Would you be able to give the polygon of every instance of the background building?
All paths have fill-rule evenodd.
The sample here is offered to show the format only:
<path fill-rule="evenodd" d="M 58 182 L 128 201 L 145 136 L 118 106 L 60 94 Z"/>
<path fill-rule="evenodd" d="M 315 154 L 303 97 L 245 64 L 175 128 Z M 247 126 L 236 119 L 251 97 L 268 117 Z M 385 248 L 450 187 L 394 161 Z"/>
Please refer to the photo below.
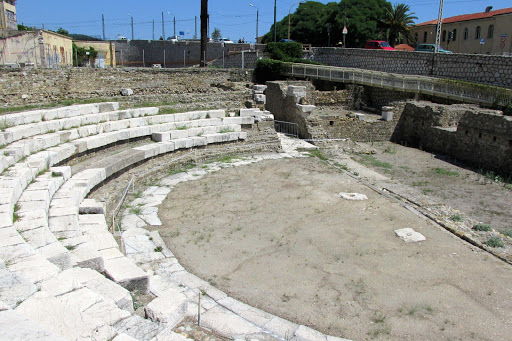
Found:
<path fill-rule="evenodd" d="M 0 37 L 6 37 L 13 33 L 17 32 L 17 26 L 16 9 L 15 4 L 16 0 L 2 0 L 0 3 Z"/>
<path fill-rule="evenodd" d="M 0 39 L 0 65 L 27 66 L 33 66 L 39 68 L 56 68 L 64 66 L 71 66 L 73 62 L 72 55 L 72 38 L 45 30 L 38 30 L 36 31 L 20 31 L 15 35 Z"/>
<path fill-rule="evenodd" d="M 442 23 L 441 40 L 441 47 L 455 53 L 509 55 L 512 53 L 512 8 L 501 9 L 492 11 L 492 7 L 488 6 L 484 12 L 456 16 L 443 19 Z M 433 20 L 415 25 L 412 29 L 415 32 L 416 44 L 426 43 L 435 44 L 437 20 Z"/>

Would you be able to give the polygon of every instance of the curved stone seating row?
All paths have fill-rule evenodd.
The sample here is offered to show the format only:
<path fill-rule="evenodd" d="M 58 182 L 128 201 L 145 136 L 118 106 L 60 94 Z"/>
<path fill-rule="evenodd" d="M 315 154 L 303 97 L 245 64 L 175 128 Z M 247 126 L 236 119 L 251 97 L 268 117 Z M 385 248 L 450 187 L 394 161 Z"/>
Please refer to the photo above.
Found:
<path fill-rule="evenodd" d="M 102 147 L 114 143 L 140 137 L 149 136 L 156 132 L 175 129 L 189 132 L 187 128 L 195 128 L 193 134 L 201 135 L 205 132 L 210 132 L 212 128 L 208 128 L 209 125 L 215 126 L 215 131 L 220 132 L 227 130 L 232 132 L 240 129 L 239 124 L 249 124 L 255 121 L 251 118 L 232 117 L 201 119 L 200 117 L 215 113 L 220 116 L 224 111 L 219 110 L 199 113 L 195 112 L 179 114 L 177 118 L 164 114 L 161 119 L 176 120 L 181 120 L 192 117 L 198 119 L 191 121 L 180 121 L 180 123 L 164 123 L 155 125 L 134 127 L 78 139 L 69 143 L 63 143 L 31 155 L 25 158 L 24 162 L 19 162 L 8 168 L 0 178 L 0 188 L 5 188 L 4 192 L 7 199 L 0 201 L 0 217 L 4 217 L 7 225 L 12 224 L 11 214 L 14 204 L 18 200 L 21 193 L 37 174 L 69 158 L 78 153 L 82 153 L 88 150 Z M 177 142 L 175 149 L 203 145 L 204 139 L 200 136 L 192 140 L 194 144 L 190 145 L 190 140 L 182 140 Z M 218 137 L 208 137 L 210 143 L 216 142 Z M 181 143 L 189 143 L 183 147 Z"/>
<path fill-rule="evenodd" d="M 100 113 L 118 110 L 120 105 L 116 102 L 105 102 L 101 103 L 95 103 L 74 105 L 56 108 L 41 109 L 35 110 L 12 113 L 8 113 L 1 116 L 0 121 L 4 127 L 10 127 L 40 122 L 85 115 L 89 114 Z"/>
<path fill-rule="evenodd" d="M 99 113 L 95 113 L 52 120 L 47 120 L 31 124 L 19 125 L 5 129 L 0 134 L 0 140 L 4 140 L 3 146 L 5 157 L 1 159 L 1 170 L 13 164 L 22 158 L 31 154 L 57 145 L 61 143 L 71 141 L 83 137 L 112 130 L 105 123 L 141 117 L 158 114 L 158 108 L 139 108 Z"/>
<path fill-rule="evenodd" d="M 25 126 L 15 127 L 7 129 L 18 129 L 26 134 L 35 137 L 26 137 L 16 142 L 7 145 L 4 149 L 4 155 L 0 155 L 0 171 L 14 164 L 25 157 L 45 149 L 51 150 L 56 146 L 68 142 L 77 147 L 79 152 L 85 151 L 84 142 L 101 140 L 100 134 L 105 134 L 106 139 L 117 140 L 121 131 L 125 132 L 124 139 L 148 135 L 147 130 L 151 133 L 176 129 L 203 127 L 213 125 L 253 124 L 250 119 L 237 117 L 226 117 L 225 112 L 221 110 L 200 111 L 184 113 L 158 115 L 158 108 L 142 108 L 99 114 L 92 114 L 96 121 L 102 117 L 107 118 L 106 122 L 100 123 L 90 122 L 83 126 L 62 127 L 61 120 L 38 123 L 39 127 Z M 72 120 L 80 120 L 79 116 Z M 77 122 L 67 123 L 69 125 Z M 67 130 L 60 130 L 67 127 Z M 130 137 L 126 137 L 128 132 Z"/>
<path fill-rule="evenodd" d="M 131 297 L 119 290 L 119 286 L 92 270 L 68 267 L 78 262 L 73 246 L 62 243 L 65 239 L 80 239 L 80 235 L 67 238 L 57 237 L 49 227 L 53 218 L 64 217 L 70 212 L 73 217 L 77 205 L 69 209 L 70 203 L 77 203 L 79 212 L 89 210 L 87 204 L 79 206 L 88 191 L 106 177 L 106 170 L 90 169 L 69 178 L 70 167 L 53 167 L 49 173 L 41 174 L 48 167 L 69 157 L 70 146 L 60 146 L 51 150 L 29 156 L 26 161 L 10 168 L 0 180 L 0 185 L 7 196 L 6 205 L 12 208 L 5 213 L 10 214 L 14 212 L 13 203 L 17 202 L 16 214 L 18 218 L 11 227 L 13 219 L 7 222 L 8 226 L 0 229 L 2 249 L 0 259 L 6 259 L 6 271 L 10 278 L 15 278 L 17 283 L 25 283 L 25 297 L 12 294 L 12 290 L 6 291 L 7 297 L 18 298 L 8 306 L 0 299 L 0 310 L 17 306 L 15 314 L 10 309 L 0 315 L 0 325 L 4 316 L 10 316 L 9 321 L 20 319 L 19 313 L 54 333 L 73 339 L 90 339 L 94 330 L 94 337 L 108 339 L 124 333 L 145 341 L 158 336 L 180 339 L 170 328 L 130 315 Z M 118 251 L 112 236 L 108 233 L 103 214 L 78 215 L 79 233 L 89 238 L 83 243 L 90 243 L 92 251 L 98 251 L 112 270 L 110 277 L 117 278 L 121 284 L 126 262 L 132 262 Z M 239 131 L 210 135 L 196 136 L 147 145 L 133 151 L 146 158 L 178 148 L 232 140 L 246 137 Z M 89 271 L 101 277 L 84 281 L 74 271 Z M 56 244 L 69 246 L 65 250 L 60 248 L 61 255 L 47 254 L 44 250 L 56 250 Z M 34 333 L 40 335 L 52 335 L 34 327 Z M 64 223 L 67 228 L 74 226 L 74 220 Z M 42 254 L 58 264 L 60 268 L 45 259 Z M 130 166 L 130 160 L 125 160 L 124 167 Z M 64 285 L 66 279 L 69 275 L 69 286 Z M 35 292 L 35 282 L 41 291 Z M 0 287 L 0 298 L 5 296 Z M 147 278 L 146 274 L 135 266 Z M 67 212 L 60 210 L 67 208 Z M 70 328 L 70 324 L 77 328 Z"/>

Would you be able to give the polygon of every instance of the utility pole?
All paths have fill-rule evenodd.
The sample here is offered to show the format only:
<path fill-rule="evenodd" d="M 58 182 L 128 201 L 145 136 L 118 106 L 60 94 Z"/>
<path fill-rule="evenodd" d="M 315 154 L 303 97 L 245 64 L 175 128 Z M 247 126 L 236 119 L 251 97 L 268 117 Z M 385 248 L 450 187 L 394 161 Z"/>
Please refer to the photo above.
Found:
<path fill-rule="evenodd" d="M 155 22 L 154 19 L 152 23 L 153 25 L 152 36 L 152 40 L 155 40 Z"/>
<path fill-rule="evenodd" d="M 277 40 L 277 35 L 276 18 L 276 4 L 277 0 L 275 0 L 274 3 L 274 42 L 278 41 Z"/>
<path fill-rule="evenodd" d="M 329 23 L 326 24 L 328 36 L 328 47 L 332 46 L 331 45 L 331 24 Z"/>
<path fill-rule="evenodd" d="M 346 29 L 345 31 L 346 25 L 346 7 L 344 10 L 344 25 L 343 42 L 343 48 L 346 48 L 346 36 L 348 32 L 346 33 L 345 34 Z"/>
<path fill-rule="evenodd" d="M 176 39 L 176 19 L 174 15 L 173 19 L 174 25 L 174 36 Z"/>
<path fill-rule="evenodd" d="M 201 0 L 201 7 L 200 18 L 201 24 L 200 28 L 201 32 L 201 35 L 200 64 L 201 67 L 207 67 L 206 52 L 207 54 L 207 44 L 208 40 L 207 38 L 208 16 L 208 0 Z"/>
<path fill-rule="evenodd" d="M 166 40 L 165 36 L 164 17 L 164 13 L 163 10 L 161 14 L 162 16 L 162 34 L 163 40 Z"/>
<path fill-rule="evenodd" d="M 444 0 L 440 0 L 440 4 L 439 11 L 437 26 L 436 31 L 435 52 L 433 53 L 439 53 L 439 51 L 441 36 L 442 22 L 443 10 Z"/>
<path fill-rule="evenodd" d="M 435 47 L 432 59 L 432 63 L 431 74 L 432 76 L 434 73 L 435 62 L 436 56 L 439 52 L 440 43 L 441 37 L 442 22 L 443 10 L 444 0 L 440 0 L 440 4 L 439 11 L 437 26 L 436 31 L 436 36 Z"/>
<path fill-rule="evenodd" d="M 105 31 L 105 25 L 104 16 L 102 13 L 102 26 L 103 36 L 103 40 L 106 40 Z"/>
<path fill-rule="evenodd" d="M 197 16 L 195 16 L 195 28 L 194 39 L 197 39 Z"/>
<path fill-rule="evenodd" d="M 132 38 L 130 39 L 134 40 L 134 25 L 133 16 L 129 16 L 131 17 L 131 36 Z"/>

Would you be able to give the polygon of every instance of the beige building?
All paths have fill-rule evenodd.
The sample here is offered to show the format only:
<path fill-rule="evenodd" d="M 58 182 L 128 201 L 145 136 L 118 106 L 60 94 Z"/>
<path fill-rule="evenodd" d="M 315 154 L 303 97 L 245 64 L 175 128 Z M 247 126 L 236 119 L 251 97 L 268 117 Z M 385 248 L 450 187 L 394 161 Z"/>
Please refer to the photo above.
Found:
<path fill-rule="evenodd" d="M 113 42 L 103 41 L 74 41 L 75 45 L 79 47 L 83 47 L 87 49 L 87 48 L 92 47 L 98 51 L 98 55 L 92 66 L 99 68 L 112 67 L 116 67 L 116 62 L 115 45 Z"/>
<path fill-rule="evenodd" d="M 492 11 L 492 7 L 488 7 L 484 12 L 456 16 L 443 19 L 441 33 L 441 48 L 457 53 L 478 54 L 508 55 L 512 55 L 512 8 L 499 9 Z M 435 44 L 437 20 L 427 21 L 416 25 L 412 28 L 415 33 L 416 44 L 426 43 L 431 44 Z"/>
<path fill-rule="evenodd" d="M 10 65 L 33 66 L 37 68 L 56 68 L 66 66 L 71 66 L 73 62 L 72 55 L 72 39 L 67 36 L 61 35 L 51 31 L 41 30 L 36 31 L 20 31 L 15 35 L 4 38 L 0 38 L 0 65 Z"/>
<path fill-rule="evenodd" d="M 17 30 L 17 26 L 16 9 L 15 4 L 16 0 L 0 0 L 0 37 L 6 37 L 16 32 Z"/>

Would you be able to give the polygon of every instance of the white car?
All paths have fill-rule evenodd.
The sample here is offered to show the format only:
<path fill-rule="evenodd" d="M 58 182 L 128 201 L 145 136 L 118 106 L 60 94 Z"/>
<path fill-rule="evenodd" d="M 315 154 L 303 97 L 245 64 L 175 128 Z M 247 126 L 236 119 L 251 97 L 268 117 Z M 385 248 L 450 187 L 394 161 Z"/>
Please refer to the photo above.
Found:
<path fill-rule="evenodd" d="M 228 38 L 221 38 L 219 41 L 219 42 L 224 43 L 232 44 L 234 42 L 232 41 Z"/>
<path fill-rule="evenodd" d="M 167 39 L 169 40 L 174 43 L 174 42 L 178 42 L 182 40 L 181 39 L 179 36 L 172 36 Z"/>

